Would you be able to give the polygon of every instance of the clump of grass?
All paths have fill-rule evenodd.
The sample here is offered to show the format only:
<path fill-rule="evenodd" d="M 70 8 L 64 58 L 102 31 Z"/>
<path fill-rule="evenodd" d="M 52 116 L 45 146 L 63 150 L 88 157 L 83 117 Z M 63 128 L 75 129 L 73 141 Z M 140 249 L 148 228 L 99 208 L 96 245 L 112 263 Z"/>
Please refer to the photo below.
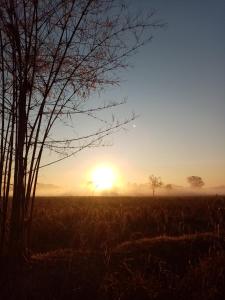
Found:
<path fill-rule="evenodd" d="M 174 271 L 183 271 L 189 265 L 191 265 L 199 261 L 200 258 L 207 255 L 211 255 L 217 251 L 220 251 L 221 249 L 225 249 L 225 242 L 224 238 L 220 237 L 213 233 L 200 233 L 196 234 L 184 235 L 178 237 L 166 236 L 161 236 L 153 238 L 144 238 L 125 242 L 121 244 L 114 248 L 113 253 L 116 255 L 123 255 L 135 257 L 142 255 L 148 256 L 149 255 L 158 257 L 167 263 L 172 266 Z"/>

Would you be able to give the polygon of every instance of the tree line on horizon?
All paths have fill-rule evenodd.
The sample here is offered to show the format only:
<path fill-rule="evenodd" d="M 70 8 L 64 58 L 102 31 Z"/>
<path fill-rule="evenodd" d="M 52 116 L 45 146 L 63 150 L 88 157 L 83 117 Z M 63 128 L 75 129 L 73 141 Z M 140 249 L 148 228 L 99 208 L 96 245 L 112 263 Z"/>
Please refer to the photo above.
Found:
<path fill-rule="evenodd" d="M 173 190 L 173 185 L 171 184 L 163 184 L 161 177 L 158 177 L 152 174 L 152 175 L 149 176 L 149 184 L 152 190 L 152 195 L 154 198 L 157 189 L 162 187 L 163 186 L 169 191 Z M 202 178 L 198 176 L 189 176 L 188 178 L 187 176 L 187 181 L 189 184 L 191 188 L 197 189 L 202 188 L 205 184 Z"/>

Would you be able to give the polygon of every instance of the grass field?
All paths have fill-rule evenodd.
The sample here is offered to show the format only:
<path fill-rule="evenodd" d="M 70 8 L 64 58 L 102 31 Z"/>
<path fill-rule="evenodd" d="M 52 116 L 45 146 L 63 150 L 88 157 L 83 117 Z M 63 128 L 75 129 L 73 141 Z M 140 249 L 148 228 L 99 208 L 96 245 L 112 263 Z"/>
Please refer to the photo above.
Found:
<path fill-rule="evenodd" d="M 31 241 L 32 260 L 29 264 L 11 273 L 1 274 L 0 287 L 1 299 L 101 299 L 105 300 L 184 299 L 200 299 L 205 300 L 224 299 L 225 287 L 225 197 L 220 196 L 210 197 L 169 197 L 165 198 L 111 197 L 93 197 L 37 198 Z"/>

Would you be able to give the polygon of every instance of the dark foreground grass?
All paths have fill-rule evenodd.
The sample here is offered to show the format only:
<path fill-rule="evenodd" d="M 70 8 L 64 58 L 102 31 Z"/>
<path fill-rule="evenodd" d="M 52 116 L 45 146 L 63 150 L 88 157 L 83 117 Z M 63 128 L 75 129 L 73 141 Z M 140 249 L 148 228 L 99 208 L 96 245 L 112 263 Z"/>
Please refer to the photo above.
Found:
<path fill-rule="evenodd" d="M 105 197 L 85 198 L 38 198 L 33 226 L 32 249 L 32 259 L 28 264 L 0 269 L 0 299 L 99 299 L 106 300 L 185 299 L 220 300 L 225 299 L 225 198 L 216 197 L 155 198 L 109 198 Z"/>

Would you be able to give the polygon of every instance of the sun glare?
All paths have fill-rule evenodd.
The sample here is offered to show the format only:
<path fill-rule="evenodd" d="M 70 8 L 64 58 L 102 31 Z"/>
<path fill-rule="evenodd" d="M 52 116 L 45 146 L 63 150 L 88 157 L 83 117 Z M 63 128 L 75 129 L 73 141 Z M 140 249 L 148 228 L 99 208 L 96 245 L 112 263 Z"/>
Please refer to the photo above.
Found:
<path fill-rule="evenodd" d="M 95 188 L 95 189 L 104 190 L 110 189 L 112 188 L 115 181 L 115 174 L 112 169 L 113 168 L 107 167 L 97 167 L 92 173 L 92 181 Z"/>

